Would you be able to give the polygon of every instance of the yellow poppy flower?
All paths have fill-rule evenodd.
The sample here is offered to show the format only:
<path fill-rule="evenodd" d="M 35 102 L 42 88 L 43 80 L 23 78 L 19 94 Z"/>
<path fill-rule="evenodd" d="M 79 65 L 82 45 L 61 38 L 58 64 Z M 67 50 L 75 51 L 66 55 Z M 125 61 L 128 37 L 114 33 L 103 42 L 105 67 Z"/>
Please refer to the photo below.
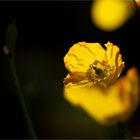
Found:
<path fill-rule="evenodd" d="M 93 87 L 93 86 L 98 85 L 106 87 L 106 86 L 111 84 L 114 83 L 119 76 L 124 67 L 124 62 L 122 62 L 122 57 L 120 53 L 120 49 L 117 46 L 110 42 L 107 42 L 105 45 L 106 49 L 105 49 L 98 43 L 92 43 L 80 42 L 72 46 L 64 58 L 64 61 L 66 69 L 70 72 L 64 80 L 64 85 L 66 86 L 72 84 L 76 84 L 85 85 Z"/>
<path fill-rule="evenodd" d="M 80 43 L 73 45 L 68 52 L 64 58 L 65 66 L 69 72 L 69 73 L 64 80 L 64 96 L 71 104 L 75 106 L 79 106 L 85 110 L 90 116 L 100 123 L 105 125 L 114 123 L 120 121 L 125 121 L 130 116 L 137 106 L 138 102 L 138 76 L 137 72 L 135 68 L 130 69 L 126 75 L 118 80 L 117 79 L 124 67 L 124 63 L 122 60 L 119 48 L 115 45 L 109 42 L 105 44 L 106 50 L 98 43 L 92 43 L 80 42 Z"/>

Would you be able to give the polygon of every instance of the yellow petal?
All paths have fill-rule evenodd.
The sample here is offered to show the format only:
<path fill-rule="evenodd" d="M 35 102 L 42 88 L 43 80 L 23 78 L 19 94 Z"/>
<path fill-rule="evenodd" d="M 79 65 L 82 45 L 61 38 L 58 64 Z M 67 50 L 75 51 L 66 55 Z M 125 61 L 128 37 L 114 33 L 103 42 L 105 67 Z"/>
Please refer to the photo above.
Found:
<path fill-rule="evenodd" d="M 108 42 L 105 44 L 106 50 L 106 55 L 108 62 L 111 66 L 120 66 L 118 65 L 122 64 L 122 59 L 120 59 L 121 57 L 120 50 L 118 46 L 114 45 L 112 44 L 114 43 Z"/>
<path fill-rule="evenodd" d="M 114 74 L 111 75 L 110 80 L 113 79 L 111 80 L 116 79 L 120 76 L 120 75 L 122 71 L 124 68 L 124 62 L 122 60 L 122 55 L 120 54 L 120 50 L 118 46 L 117 45 L 113 45 L 113 43 L 109 42 L 108 41 L 105 45 L 106 49 L 106 57 L 110 66 L 114 67 Z"/>
<path fill-rule="evenodd" d="M 139 85 L 140 87 L 139 83 L 140 85 L 139 81 L 139 77 L 137 69 L 134 67 L 130 69 L 129 69 L 125 78 L 126 78 L 127 82 L 128 80 L 130 85 L 127 84 L 123 82 L 125 89 L 125 90 L 129 92 L 130 97 L 130 101 L 131 101 L 127 109 L 128 109 L 126 114 L 125 114 L 121 120 L 121 121 L 125 121 L 126 119 L 130 117 L 130 116 L 136 109 L 139 103 L 140 96 L 139 92 L 140 94 Z"/>
<path fill-rule="evenodd" d="M 133 68 L 128 71 L 127 75 L 121 78 L 113 85 L 105 89 L 96 87 L 91 88 L 79 85 L 75 86 L 72 85 L 74 84 L 67 84 L 69 85 L 64 88 L 64 96 L 71 104 L 75 106 L 79 106 L 85 110 L 89 116 L 90 116 L 100 123 L 104 125 L 115 123 L 119 121 L 123 121 L 128 119 L 131 114 L 133 113 L 137 106 L 138 105 L 139 89 L 138 74 L 135 68 Z"/>
<path fill-rule="evenodd" d="M 80 42 L 76 44 L 75 44 L 71 47 L 66 55 L 65 54 L 64 60 L 65 66 L 68 71 L 72 73 L 73 72 L 78 71 L 82 72 L 86 72 L 91 64 L 96 60 L 100 60 L 102 61 L 105 57 L 105 51 L 101 46 L 99 43 L 92 43 Z"/>
<path fill-rule="evenodd" d="M 65 86 L 66 85 L 69 83 L 75 84 L 76 83 L 80 83 L 84 81 L 85 79 L 88 83 L 88 80 L 86 74 L 87 73 L 79 72 L 75 72 L 68 74 L 66 78 L 65 77 L 63 82 Z"/>

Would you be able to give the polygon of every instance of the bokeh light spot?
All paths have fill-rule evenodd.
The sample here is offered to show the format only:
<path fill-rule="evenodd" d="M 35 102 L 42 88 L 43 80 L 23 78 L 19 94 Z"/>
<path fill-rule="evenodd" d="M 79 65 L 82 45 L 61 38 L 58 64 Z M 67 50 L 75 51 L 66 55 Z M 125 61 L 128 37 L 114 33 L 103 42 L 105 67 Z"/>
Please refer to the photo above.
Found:
<path fill-rule="evenodd" d="M 134 13 L 134 2 L 130 1 L 122 0 L 97 0 L 93 2 L 91 8 L 91 18 L 96 27 L 97 27 L 102 30 L 107 31 L 113 31 L 121 27 Z"/>

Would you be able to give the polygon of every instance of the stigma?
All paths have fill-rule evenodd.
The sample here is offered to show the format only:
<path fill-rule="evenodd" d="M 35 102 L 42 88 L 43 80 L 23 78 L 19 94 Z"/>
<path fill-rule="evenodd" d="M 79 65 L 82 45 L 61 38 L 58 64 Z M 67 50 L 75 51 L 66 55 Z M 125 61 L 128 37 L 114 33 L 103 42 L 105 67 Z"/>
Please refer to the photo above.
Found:
<path fill-rule="evenodd" d="M 113 69 L 109 66 L 107 61 L 102 61 L 102 62 L 95 60 L 97 61 L 95 61 L 90 65 L 88 70 L 87 71 L 87 76 L 89 81 L 92 82 L 94 83 L 92 84 L 95 84 L 99 82 L 104 81 L 109 77 L 110 77 Z"/>

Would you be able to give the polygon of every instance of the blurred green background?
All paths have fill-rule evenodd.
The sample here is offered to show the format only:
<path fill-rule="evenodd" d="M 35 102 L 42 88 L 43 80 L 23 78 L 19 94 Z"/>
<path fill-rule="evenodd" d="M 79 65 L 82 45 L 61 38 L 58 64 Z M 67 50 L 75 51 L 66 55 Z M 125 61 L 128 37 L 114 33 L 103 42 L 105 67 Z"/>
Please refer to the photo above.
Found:
<path fill-rule="evenodd" d="M 116 137 L 116 126 L 106 127 L 101 126 L 89 117 L 86 113 L 79 109 L 74 108 L 63 98 L 63 79 L 67 73 L 63 63 L 63 58 L 67 51 L 73 44 L 81 41 L 92 42 L 100 42 L 103 46 L 108 40 L 119 46 L 126 66 L 122 74 L 123 74 L 132 66 L 136 66 L 140 71 L 140 54 L 139 49 L 140 45 L 139 41 L 140 25 L 140 13 L 136 12 L 134 16 L 125 23 L 122 27 L 115 31 L 111 32 L 105 32 L 95 27 L 90 18 L 90 13 L 91 1 L 41 1 L 20 2 L 0 2 L 0 64 L 0 132 L 0 138 L 28 138 L 24 116 L 16 93 L 16 89 L 13 81 L 8 63 L 7 56 L 5 56 L 2 50 L 5 42 L 5 32 L 9 24 L 15 19 L 18 31 L 18 38 L 15 51 L 15 61 L 17 72 L 25 97 L 28 108 L 33 121 L 33 123 L 36 133 L 39 138 L 112 138 Z M 140 109 L 138 108 L 131 118 L 126 123 L 126 125 L 134 136 L 140 136 L 140 122 L 139 118 Z"/>

